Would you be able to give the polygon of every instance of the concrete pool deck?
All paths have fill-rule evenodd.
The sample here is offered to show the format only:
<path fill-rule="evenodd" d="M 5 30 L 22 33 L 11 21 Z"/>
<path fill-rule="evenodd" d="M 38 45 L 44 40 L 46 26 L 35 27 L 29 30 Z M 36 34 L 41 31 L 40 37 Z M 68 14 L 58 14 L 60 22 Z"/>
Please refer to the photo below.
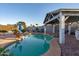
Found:
<path fill-rule="evenodd" d="M 16 41 L 16 38 L 7 38 L 3 39 L 0 39 L 0 48 L 3 48 Z"/>
<path fill-rule="evenodd" d="M 44 54 L 42 55 L 45 56 L 61 56 L 61 49 L 58 43 L 58 38 L 55 38 L 51 41 L 49 50 Z"/>
<path fill-rule="evenodd" d="M 61 47 L 61 55 L 64 56 L 79 56 L 79 40 L 76 39 L 75 35 L 70 35 L 66 34 L 65 39 L 66 37 L 65 44 L 62 44 Z"/>

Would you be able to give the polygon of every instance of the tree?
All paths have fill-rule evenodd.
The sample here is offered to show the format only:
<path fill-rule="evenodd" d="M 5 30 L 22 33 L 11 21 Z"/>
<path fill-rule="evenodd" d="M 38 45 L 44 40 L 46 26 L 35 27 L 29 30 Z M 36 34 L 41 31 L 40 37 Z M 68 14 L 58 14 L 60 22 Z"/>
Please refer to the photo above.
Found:
<path fill-rule="evenodd" d="M 38 32 L 39 31 L 38 24 L 36 24 L 36 31 Z"/>
<path fill-rule="evenodd" d="M 16 24 L 19 25 L 17 24 L 22 24 L 23 28 L 21 31 L 24 32 L 26 32 L 26 23 L 21 21 L 20 21 Z"/>
<path fill-rule="evenodd" d="M 38 27 L 38 24 L 35 25 Z"/>

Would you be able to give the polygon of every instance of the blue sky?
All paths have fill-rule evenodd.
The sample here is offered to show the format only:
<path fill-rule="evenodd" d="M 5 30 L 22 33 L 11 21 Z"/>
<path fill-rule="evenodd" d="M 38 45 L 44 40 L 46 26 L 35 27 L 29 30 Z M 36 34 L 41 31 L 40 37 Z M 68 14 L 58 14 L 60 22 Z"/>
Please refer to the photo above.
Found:
<path fill-rule="evenodd" d="M 45 4 L 47 3 L 43 4 L 39 3 L 41 4 L 36 3 L 38 4 L 33 4 L 29 3 L 31 4 L 24 3 L 26 4 L 21 3 L 23 4 L 0 4 L 0 24 L 14 24 L 19 21 L 25 21 L 28 26 L 31 24 L 37 24 L 41 26 L 42 24 L 43 26 L 44 17 L 45 19 L 46 13 L 47 13 L 54 10 L 62 8 L 79 8 L 79 4 L 75 3 L 76 4 L 70 3 L 72 4 L 65 3 L 61 4 L 63 3 L 57 3 Z"/>

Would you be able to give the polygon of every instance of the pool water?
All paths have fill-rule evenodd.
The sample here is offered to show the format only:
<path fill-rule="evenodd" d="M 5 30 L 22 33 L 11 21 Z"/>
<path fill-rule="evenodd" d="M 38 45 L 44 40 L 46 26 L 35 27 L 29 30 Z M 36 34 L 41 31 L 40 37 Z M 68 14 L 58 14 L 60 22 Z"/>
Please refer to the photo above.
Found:
<path fill-rule="evenodd" d="M 23 40 L 19 41 L 18 41 L 15 43 L 11 45 L 4 50 L 3 55 L 17 56 L 39 56 L 43 54 L 49 49 L 50 45 L 49 42 L 50 44 L 50 40 L 53 38 L 51 36 L 40 34 L 36 34 L 34 35 L 30 35 L 26 36 Z"/>

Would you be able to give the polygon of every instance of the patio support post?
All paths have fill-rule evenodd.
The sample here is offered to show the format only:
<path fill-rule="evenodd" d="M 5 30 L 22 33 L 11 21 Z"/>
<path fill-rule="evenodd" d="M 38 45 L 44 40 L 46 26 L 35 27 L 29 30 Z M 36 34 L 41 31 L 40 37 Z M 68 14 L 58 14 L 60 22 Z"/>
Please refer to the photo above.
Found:
<path fill-rule="evenodd" d="M 78 22 L 78 29 L 79 27 L 79 20 Z"/>
<path fill-rule="evenodd" d="M 44 34 L 46 34 L 46 25 L 44 25 Z"/>
<path fill-rule="evenodd" d="M 71 23 L 69 23 L 68 28 L 68 33 L 70 36 L 71 30 Z"/>
<path fill-rule="evenodd" d="M 59 42 L 60 44 L 64 44 L 65 42 L 65 19 L 64 21 L 65 17 L 62 13 L 60 13 L 59 26 Z"/>
<path fill-rule="evenodd" d="M 55 33 L 55 25 L 51 25 L 53 26 L 53 33 Z"/>

